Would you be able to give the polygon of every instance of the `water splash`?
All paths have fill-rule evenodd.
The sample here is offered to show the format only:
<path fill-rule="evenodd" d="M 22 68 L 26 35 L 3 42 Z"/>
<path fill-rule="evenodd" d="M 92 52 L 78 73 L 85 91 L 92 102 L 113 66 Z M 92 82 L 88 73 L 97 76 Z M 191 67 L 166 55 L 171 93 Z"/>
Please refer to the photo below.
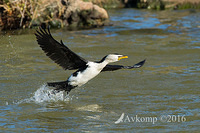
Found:
<path fill-rule="evenodd" d="M 72 100 L 73 96 L 70 96 L 66 94 L 67 93 L 62 91 L 58 92 L 54 92 L 51 88 L 50 90 L 46 85 L 42 85 L 33 95 L 31 98 L 24 99 L 20 101 L 17 102 L 17 104 L 24 103 L 29 103 L 33 102 L 38 104 L 41 103 L 56 102 L 60 101 L 64 101 L 64 102 Z"/>
<path fill-rule="evenodd" d="M 46 102 L 50 102 L 65 101 L 69 101 L 70 99 L 68 95 L 66 95 L 66 92 L 60 91 L 61 92 L 56 92 L 56 93 L 51 89 L 50 89 L 45 85 L 44 85 L 41 87 L 35 92 L 33 98 L 32 96 L 32 100 L 36 102 L 37 103 Z"/>

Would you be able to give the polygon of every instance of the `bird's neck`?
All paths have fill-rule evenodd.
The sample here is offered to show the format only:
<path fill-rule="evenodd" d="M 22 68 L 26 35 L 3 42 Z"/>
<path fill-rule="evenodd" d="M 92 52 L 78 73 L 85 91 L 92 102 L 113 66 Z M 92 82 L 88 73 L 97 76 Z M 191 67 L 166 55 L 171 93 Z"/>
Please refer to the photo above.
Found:
<path fill-rule="evenodd" d="M 108 63 L 109 65 L 109 62 L 105 60 L 104 61 L 100 63 L 99 62 L 100 66 L 102 66 L 103 69 Z"/>
<path fill-rule="evenodd" d="M 97 61 L 99 68 L 103 69 L 107 64 L 112 63 L 107 60 L 106 59 L 107 56 L 106 55 L 103 59 L 102 57 L 102 60 L 98 62 Z"/>

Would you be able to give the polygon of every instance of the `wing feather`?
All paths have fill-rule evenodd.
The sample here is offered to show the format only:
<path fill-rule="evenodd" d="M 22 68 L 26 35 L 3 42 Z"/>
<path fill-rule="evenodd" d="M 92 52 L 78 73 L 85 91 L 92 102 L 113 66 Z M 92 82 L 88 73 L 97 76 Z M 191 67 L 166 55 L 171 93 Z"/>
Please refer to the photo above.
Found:
<path fill-rule="evenodd" d="M 143 66 L 146 60 L 146 59 L 132 66 L 128 66 L 116 65 L 106 65 L 101 72 L 108 71 L 113 71 L 121 69 L 128 69 L 139 68 Z"/>
<path fill-rule="evenodd" d="M 60 43 L 53 38 L 50 32 L 49 27 L 47 32 L 46 29 L 42 29 L 40 26 L 39 30 L 36 30 L 35 36 L 36 34 L 37 41 L 39 45 L 49 58 L 53 60 L 53 61 L 59 65 L 64 69 L 67 70 L 67 69 L 70 70 L 78 69 L 85 66 L 86 65 L 88 61 L 79 56 L 72 51 L 66 46 L 63 44 L 62 39 Z"/>

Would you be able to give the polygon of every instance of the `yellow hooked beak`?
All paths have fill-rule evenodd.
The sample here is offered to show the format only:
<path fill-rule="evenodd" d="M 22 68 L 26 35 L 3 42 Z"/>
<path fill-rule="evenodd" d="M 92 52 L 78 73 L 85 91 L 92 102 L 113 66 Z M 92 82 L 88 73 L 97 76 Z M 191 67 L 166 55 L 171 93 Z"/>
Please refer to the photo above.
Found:
<path fill-rule="evenodd" d="M 125 59 L 123 58 L 128 58 L 128 56 L 121 56 L 117 58 L 119 59 L 117 60 Z"/>

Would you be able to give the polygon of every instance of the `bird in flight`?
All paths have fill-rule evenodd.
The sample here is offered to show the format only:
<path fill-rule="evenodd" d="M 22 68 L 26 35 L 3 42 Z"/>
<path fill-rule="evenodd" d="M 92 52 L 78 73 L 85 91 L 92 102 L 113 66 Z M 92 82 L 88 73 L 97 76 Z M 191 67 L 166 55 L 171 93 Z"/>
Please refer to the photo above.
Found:
<path fill-rule="evenodd" d="M 107 65 L 110 63 L 116 62 L 122 59 L 127 58 L 129 57 L 127 56 L 126 56 L 118 54 L 111 54 L 107 55 L 97 62 L 89 61 L 81 57 L 72 51 L 65 45 L 63 44 L 62 40 L 59 42 L 54 39 L 51 34 L 50 31 L 49 26 L 48 29 L 42 28 L 40 27 L 38 31 L 37 29 L 35 34 L 37 41 L 39 45 L 49 58 L 51 59 L 65 70 L 77 70 L 73 73 L 72 73 L 66 81 L 56 82 L 49 82 L 46 84 L 50 87 L 54 87 L 54 90 L 61 91 L 65 91 L 68 93 L 67 94 L 73 89 L 82 85 L 83 85 L 96 76 L 101 72 L 109 71 L 113 71 L 121 69 L 127 69 L 140 68 L 145 62 L 145 60 L 142 61 L 132 66 L 114 65 Z"/>

